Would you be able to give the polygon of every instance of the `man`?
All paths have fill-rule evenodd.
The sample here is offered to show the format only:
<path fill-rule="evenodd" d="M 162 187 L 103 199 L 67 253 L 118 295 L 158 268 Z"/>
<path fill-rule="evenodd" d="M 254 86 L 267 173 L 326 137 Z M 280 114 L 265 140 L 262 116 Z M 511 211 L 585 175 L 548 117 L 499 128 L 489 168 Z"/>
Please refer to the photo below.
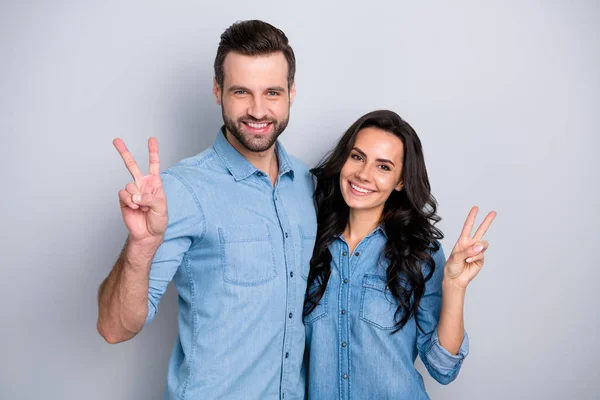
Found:
<path fill-rule="evenodd" d="M 219 131 L 212 147 L 194 157 L 185 159 L 160 175 L 158 145 L 155 139 L 149 139 L 150 166 L 148 175 L 143 176 L 122 140 L 116 139 L 114 143 L 134 179 L 119 195 L 123 218 L 129 231 L 129 237 L 121 255 L 99 291 L 98 331 L 110 344 L 133 338 L 154 316 L 161 297 L 173 278 L 179 294 L 178 337 L 170 359 L 166 395 L 167 399 L 295 399 L 304 397 L 303 353 L 305 336 L 302 316 L 307 274 L 316 231 L 312 180 L 307 166 L 287 154 L 277 139 L 287 126 L 290 108 L 295 94 L 295 58 L 284 32 L 262 21 L 244 21 L 231 26 L 222 34 L 215 61 L 214 95 L 222 110 L 224 127 Z"/>

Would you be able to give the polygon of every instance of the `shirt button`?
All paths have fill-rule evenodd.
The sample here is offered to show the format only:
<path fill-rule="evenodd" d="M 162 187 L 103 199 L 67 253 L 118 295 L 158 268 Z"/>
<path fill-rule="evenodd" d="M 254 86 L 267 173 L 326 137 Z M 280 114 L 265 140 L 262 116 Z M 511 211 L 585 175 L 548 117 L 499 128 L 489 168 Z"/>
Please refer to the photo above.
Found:
<path fill-rule="evenodd" d="M 346 374 L 344 374 L 343 377 L 343 379 L 348 379 L 348 375 Z"/>
<path fill-rule="evenodd" d="M 293 271 L 291 272 L 290 273 L 290 277 L 293 277 L 294 275 Z"/>
<path fill-rule="evenodd" d="M 285 238 L 288 238 L 288 234 L 289 233 L 285 232 Z"/>
<path fill-rule="evenodd" d="M 289 317 L 290 319 L 294 316 L 293 315 L 292 313 L 289 313 Z"/>
<path fill-rule="evenodd" d="M 342 347 L 344 347 L 344 349 L 347 345 L 347 343 L 346 342 L 342 342 Z"/>
<path fill-rule="evenodd" d="M 347 256 L 348 253 L 345 251 L 343 252 L 343 256 Z"/>
<path fill-rule="evenodd" d="M 285 358 L 289 358 L 289 352 L 286 352 L 285 357 Z"/>
<path fill-rule="evenodd" d="M 277 196 L 275 196 L 274 199 L 276 202 L 278 200 Z"/>
<path fill-rule="evenodd" d="M 345 315 L 346 314 L 346 310 L 344 309 L 342 309 L 341 312 L 342 315 Z"/>
<path fill-rule="evenodd" d="M 360 256 L 360 252 L 355 252 L 355 256 Z"/>
<path fill-rule="evenodd" d="M 348 279 L 346 278 L 345 277 L 343 281 L 346 285 L 348 283 Z"/>

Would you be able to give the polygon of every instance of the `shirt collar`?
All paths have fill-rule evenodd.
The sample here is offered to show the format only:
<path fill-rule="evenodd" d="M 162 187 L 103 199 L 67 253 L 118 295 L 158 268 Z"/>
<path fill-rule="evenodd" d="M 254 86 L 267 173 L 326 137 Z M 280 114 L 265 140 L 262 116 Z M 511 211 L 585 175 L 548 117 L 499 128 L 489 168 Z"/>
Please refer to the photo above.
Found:
<path fill-rule="evenodd" d="M 225 136 L 225 127 L 223 126 L 219 131 L 213 144 L 213 148 L 235 180 L 238 181 L 245 179 L 255 173 L 260 171 L 251 163 L 228 142 Z M 275 144 L 275 151 L 279 164 L 279 176 L 286 174 L 290 175 L 291 179 L 294 179 L 294 171 L 288 154 L 278 140 Z"/>
<path fill-rule="evenodd" d="M 386 233 L 384 228 L 383 223 L 381 223 L 370 233 L 364 238 L 369 238 L 376 235 L 376 234 L 380 234 L 384 236 L 387 241 L 388 237 Z M 343 239 L 343 234 L 339 233 L 341 234 L 336 235 L 335 237 L 343 241 L 345 241 L 344 237 Z"/>
<path fill-rule="evenodd" d="M 387 241 L 388 237 L 384 227 L 383 223 L 381 223 L 373 232 L 372 234 L 376 234 L 374 233 L 379 232 L 386 238 Z"/>

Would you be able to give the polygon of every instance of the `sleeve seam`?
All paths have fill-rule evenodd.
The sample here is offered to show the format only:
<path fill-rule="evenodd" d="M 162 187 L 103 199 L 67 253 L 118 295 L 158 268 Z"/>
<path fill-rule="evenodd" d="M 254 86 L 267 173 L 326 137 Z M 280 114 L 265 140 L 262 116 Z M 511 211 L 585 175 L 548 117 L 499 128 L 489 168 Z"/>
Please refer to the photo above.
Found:
<path fill-rule="evenodd" d="M 182 177 L 178 174 L 177 174 L 172 171 L 164 171 L 164 174 L 171 176 L 182 184 L 186 189 L 188 193 L 192 198 L 197 208 L 200 215 L 200 219 L 202 226 L 202 230 L 195 244 L 193 242 L 193 246 L 202 241 L 206 233 L 207 229 L 205 215 L 202 207 L 199 200 L 196 195 L 192 189 L 190 184 Z"/>

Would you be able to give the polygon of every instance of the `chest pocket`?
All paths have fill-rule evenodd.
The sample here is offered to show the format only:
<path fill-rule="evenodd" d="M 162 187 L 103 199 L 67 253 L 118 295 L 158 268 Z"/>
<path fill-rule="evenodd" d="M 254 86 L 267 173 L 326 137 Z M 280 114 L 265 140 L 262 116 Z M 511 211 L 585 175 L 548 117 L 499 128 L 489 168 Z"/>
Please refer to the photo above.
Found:
<path fill-rule="evenodd" d="M 261 285 L 276 277 L 275 258 L 270 229 L 267 224 L 248 224 L 246 225 L 234 225 L 219 227 L 218 231 L 221 250 L 221 261 L 224 281 L 235 285 L 252 286 Z"/>
<path fill-rule="evenodd" d="M 363 278 L 361 306 L 360 311 L 360 319 L 380 329 L 389 330 L 396 328 L 396 323 L 394 317 L 396 311 L 398 307 L 398 303 L 390 291 L 387 287 L 386 282 L 387 277 L 378 275 L 365 274 Z"/>
<path fill-rule="evenodd" d="M 304 280 L 307 280 L 310 269 L 310 261 L 312 257 L 316 236 L 316 228 L 303 227 L 299 225 L 298 227 L 299 231 L 300 243 L 300 259 L 301 275 Z"/>

